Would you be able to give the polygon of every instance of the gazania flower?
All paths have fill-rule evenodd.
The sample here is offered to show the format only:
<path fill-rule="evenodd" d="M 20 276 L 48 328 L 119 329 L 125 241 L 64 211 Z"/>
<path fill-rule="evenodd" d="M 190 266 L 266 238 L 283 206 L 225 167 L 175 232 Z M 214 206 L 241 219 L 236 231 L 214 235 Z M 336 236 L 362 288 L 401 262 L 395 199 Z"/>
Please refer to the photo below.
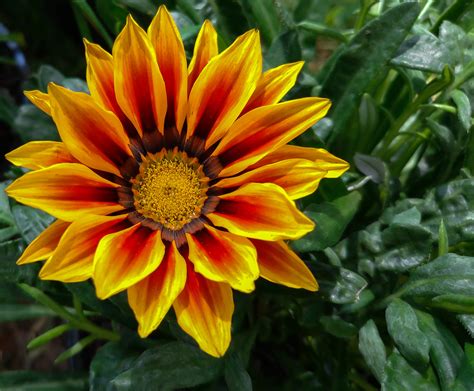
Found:
<path fill-rule="evenodd" d="M 234 307 L 232 289 L 250 293 L 258 276 L 290 287 L 317 290 L 316 280 L 300 258 L 291 250 L 285 241 L 299 238 L 313 229 L 314 223 L 297 209 L 294 201 L 313 192 L 322 178 L 339 176 L 348 168 L 347 164 L 324 150 L 285 145 L 325 115 L 330 105 L 327 99 L 311 97 L 278 103 L 294 83 L 303 63 L 286 64 L 262 73 L 262 59 L 258 31 L 252 30 L 241 36 L 227 49 L 218 54 L 216 31 L 207 20 L 201 28 L 189 67 L 178 30 L 166 7 L 161 7 L 146 33 L 130 16 L 114 44 L 112 54 L 86 41 L 87 78 L 90 94 L 70 91 L 51 82 L 47 94 L 37 91 L 26 92 L 27 97 L 54 120 L 62 140 L 31 142 L 6 155 L 11 162 L 32 170 L 11 184 L 7 193 L 19 202 L 45 211 L 58 219 L 25 249 L 17 264 L 46 260 L 39 274 L 42 279 L 75 282 L 93 279 L 98 297 L 104 299 L 125 290 L 138 322 L 140 336 L 145 337 L 157 328 L 172 305 L 180 325 L 209 355 L 222 356 L 230 343 L 231 319 Z"/>

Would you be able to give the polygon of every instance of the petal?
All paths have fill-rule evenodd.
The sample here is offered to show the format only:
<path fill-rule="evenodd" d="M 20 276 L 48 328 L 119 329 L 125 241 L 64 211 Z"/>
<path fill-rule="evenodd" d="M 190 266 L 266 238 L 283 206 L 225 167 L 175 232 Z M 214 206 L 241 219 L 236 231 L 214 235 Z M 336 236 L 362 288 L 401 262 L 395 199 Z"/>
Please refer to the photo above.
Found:
<path fill-rule="evenodd" d="M 276 242 L 272 242 L 256 240 L 251 240 L 258 252 L 258 260 L 260 269 L 260 273 L 262 277 L 272 282 L 280 284 L 293 288 L 301 288 L 313 291 L 318 290 L 318 283 L 311 272 L 306 265 L 286 243 L 282 241 Z"/>
<path fill-rule="evenodd" d="M 253 30 L 241 36 L 226 50 L 212 59 L 202 71 L 192 88 L 189 99 L 188 116 L 188 136 L 195 135 L 202 139 L 207 139 L 206 147 L 210 146 L 222 137 L 241 112 L 254 90 L 261 73 L 262 59 L 259 35 L 257 31 Z"/>
<path fill-rule="evenodd" d="M 184 288 L 186 281 L 186 264 L 184 259 L 178 251 L 174 242 L 167 246 L 163 261 L 155 271 L 136 284 L 128 288 L 128 300 L 131 307 L 139 324 L 138 332 L 141 337 L 145 338 L 158 327 L 177 297 Z"/>
<path fill-rule="evenodd" d="M 221 283 L 208 280 L 193 270 L 191 264 L 188 263 L 186 285 L 183 291 L 174 302 L 174 307 L 176 314 L 178 323 L 183 330 L 195 339 L 201 349 L 207 353 L 215 357 L 220 357 L 224 355 L 230 343 L 231 337 L 231 322 L 234 306 L 231 287 L 225 283 Z"/>
<path fill-rule="evenodd" d="M 180 132 L 186 116 L 187 106 L 187 61 L 182 39 L 173 19 L 166 7 L 162 5 L 150 25 L 148 31 L 148 35 L 156 53 L 157 62 L 165 83 L 167 99 L 167 112 L 166 123 L 170 126 L 176 126 Z"/>
<path fill-rule="evenodd" d="M 37 237 L 36 237 L 24 251 L 20 258 L 18 259 L 17 264 L 21 265 L 48 259 L 52 254 L 56 248 L 63 234 L 70 224 L 60 220 L 54 222 Z"/>
<path fill-rule="evenodd" d="M 282 65 L 276 68 L 271 69 L 265 72 L 258 83 L 256 89 L 241 114 L 241 115 L 258 107 L 278 103 L 295 84 L 297 77 L 305 62 L 301 61 Z"/>
<path fill-rule="evenodd" d="M 252 244 L 248 239 L 226 232 L 218 230 L 207 225 L 204 229 L 192 235 L 187 234 L 189 249 L 189 260 L 194 264 L 196 272 L 201 274 L 208 279 L 220 282 L 227 282 L 235 289 L 248 293 L 255 289 L 254 281 L 258 278 L 259 274 L 257 259 L 257 254 Z"/>
<path fill-rule="evenodd" d="M 113 113 L 98 106 L 92 97 L 84 93 L 71 91 L 62 87 L 50 83 L 49 90 L 51 98 L 53 120 L 57 125 L 61 138 L 72 155 L 84 164 L 92 168 L 120 175 L 119 167 L 124 163 L 131 154 L 128 146 L 129 140 L 119 120 Z"/>
<path fill-rule="evenodd" d="M 31 91 L 24 91 L 24 94 L 30 101 L 32 103 L 38 108 L 48 115 L 52 116 L 51 115 L 51 110 L 50 99 L 49 95 L 38 90 L 33 90 Z"/>
<path fill-rule="evenodd" d="M 295 207 L 294 202 L 289 199 L 285 191 L 278 186 L 270 183 L 251 183 L 242 186 L 234 192 L 219 196 L 220 201 L 215 212 L 211 213 L 206 216 L 215 225 L 225 228 L 232 233 L 251 238 L 274 241 L 284 239 L 297 239 L 314 229 L 314 223 Z"/>
<path fill-rule="evenodd" d="M 314 162 L 318 169 L 326 172 L 325 178 L 336 178 L 342 175 L 351 166 L 347 162 L 333 155 L 324 149 L 303 147 L 292 145 L 285 145 L 270 153 L 250 168 L 258 167 L 285 159 L 306 159 Z"/>
<path fill-rule="evenodd" d="M 318 165 L 309 160 L 301 159 L 288 159 L 259 167 L 238 176 L 223 179 L 215 185 L 222 188 L 229 188 L 238 187 L 246 183 L 273 183 L 283 188 L 291 199 L 296 199 L 301 198 L 314 192 L 317 188 L 321 179 L 325 177 L 326 172 L 319 169 Z"/>
<path fill-rule="evenodd" d="M 154 132 L 157 128 L 163 133 L 167 107 L 166 90 L 164 82 L 158 66 L 153 48 L 145 32 L 132 18 L 128 15 L 126 25 L 115 41 L 113 48 L 114 78 L 115 93 L 119 105 L 138 131 L 142 137 L 145 132 Z"/>
<path fill-rule="evenodd" d="M 313 125 L 326 114 L 330 106 L 329 100 L 320 98 L 304 98 L 262 107 L 253 110 L 241 117 L 234 123 L 212 154 L 218 157 L 224 168 L 220 173 L 221 177 L 235 174 L 261 159 L 270 152 L 289 142 Z"/>
<path fill-rule="evenodd" d="M 83 165 L 74 163 L 62 163 L 50 167 L 28 173 L 19 178 L 6 189 L 7 194 L 19 202 L 32 207 L 41 209 L 58 218 L 67 221 L 75 221 L 83 214 L 103 215 L 124 209 L 117 202 L 118 198 L 116 190 L 117 185 L 101 177 Z"/>
<path fill-rule="evenodd" d="M 116 233 L 110 234 L 102 238 L 97 248 L 94 259 L 93 279 L 95 284 L 97 297 L 101 299 L 105 299 L 130 287 L 149 275 L 159 266 L 163 258 L 165 251 L 165 247 L 161 239 L 161 232 L 149 229 L 139 224 L 137 224 L 129 228 Z"/>
<path fill-rule="evenodd" d="M 60 163 L 74 163 L 78 161 L 69 153 L 63 142 L 49 141 L 31 141 L 12 151 L 5 155 L 6 159 L 15 165 L 34 170 L 45 168 Z"/>
<path fill-rule="evenodd" d="M 209 20 L 205 20 L 200 30 L 195 43 L 193 56 L 189 65 L 188 72 L 188 91 L 190 92 L 196 80 L 201 72 L 211 59 L 217 55 L 218 55 L 218 36 L 212 24 Z"/>
<path fill-rule="evenodd" d="M 92 276 L 93 264 L 94 255 L 99 242 L 104 236 L 121 230 L 129 226 L 125 221 L 127 215 L 119 216 L 87 216 L 71 224 L 62 237 L 53 255 L 44 265 L 41 270 L 39 275 L 42 280 L 53 280 L 65 282 L 77 282 L 86 280 Z"/>

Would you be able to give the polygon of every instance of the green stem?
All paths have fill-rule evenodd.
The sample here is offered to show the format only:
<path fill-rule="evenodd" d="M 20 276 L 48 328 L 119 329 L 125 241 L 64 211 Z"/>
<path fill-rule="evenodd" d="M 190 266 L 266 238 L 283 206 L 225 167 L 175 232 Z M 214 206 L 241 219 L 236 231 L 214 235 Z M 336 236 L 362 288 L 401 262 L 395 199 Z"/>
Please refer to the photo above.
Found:
<path fill-rule="evenodd" d="M 345 35 L 338 31 L 321 24 L 304 21 L 296 25 L 297 27 L 309 32 L 314 33 L 318 35 L 329 37 L 344 43 L 348 43 L 348 39 Z"/>
<path fill-rule="evenodd" d="M 357 18 L 354 28 L 355 32 L 359 31 L 364 25 L 369 11 L 371 7 L 375 4 L 375 1 L 369 0 L 360 0 L 361 4 L 360 11 Z"/>

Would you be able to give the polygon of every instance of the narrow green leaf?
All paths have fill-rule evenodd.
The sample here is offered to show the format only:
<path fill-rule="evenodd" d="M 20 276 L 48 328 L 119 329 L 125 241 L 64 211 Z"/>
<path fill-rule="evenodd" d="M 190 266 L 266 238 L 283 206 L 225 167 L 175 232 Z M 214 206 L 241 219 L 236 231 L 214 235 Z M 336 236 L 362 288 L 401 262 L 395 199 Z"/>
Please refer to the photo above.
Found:
<path fill-rule="evenodd" d="M 62 372 L 48 373 L 36 371 L 2 371 L 0 374 L 0 389 L 3 391 L 83 391 L 87 389 L 87 374 L 73 372 L 75 373 L 66 373 Z"/>
<path fill-rule="evenodd" d="M 67 331 L 71 329 L 71 326 L 68 324 L 62 324 L 51 329 L 33 339 L 28 343 L 27 348 L 30 350 L 35 349 L 46 344 L 52 340 L 60 336 Z"/>
<path fill-rule="evenodd" d="M 70 348 L 63 352 L 55 359 L 54 363 L 57 364 L 61 363 L 74 356 L 78 354 L 85 348 L 97 339 L 97 337 L 93 335 L 90 335 L 80 340 L 76 343 Z"/>
<path fill-rule="evenodd" d="M 43 317 L 47 317 L 56 316 L 56 314 L 48 308 L 40 305 L 32 304 L 0 304 L 0 323 L 3 322 L 16 321 L 36 318 Z"/>
<path fill-rule="evenodd" d="M 442 256 L 448 253 L 449 249 L 449 241 L 447 232 L 445 224 L 443 219 L 441 219 L 441 222 L 439 227 L 439 231 L 438 238 L 439 236 L 438 243 L 438 256 Z"/>
<path fill-rule="evenodd" d="M 434 297 L 431 301 L 430 304 L 431 307 L 441 308 L 452 312 L 464 314 L 474 314 L 474 296 L 458 294 L 445 294 Z"/>
<path fill-rule="evenodd" d="M 378 381 L 381 382 L 384 376 L 384 369 L 386 362 L 386 353 L 385 346 L 380 336 L 376 325 L 373 320 L 369 320 L 359 331 L 359 350 L 364 358 L 369 368 Z"/>

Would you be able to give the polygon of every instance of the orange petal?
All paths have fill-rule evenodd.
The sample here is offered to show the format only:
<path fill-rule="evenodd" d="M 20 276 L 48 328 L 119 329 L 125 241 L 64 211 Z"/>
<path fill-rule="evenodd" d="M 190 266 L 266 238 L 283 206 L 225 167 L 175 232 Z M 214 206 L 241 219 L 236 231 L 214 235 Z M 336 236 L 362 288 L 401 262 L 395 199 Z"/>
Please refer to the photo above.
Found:
<path fill-rule="evenodd" d="M 189 65 L 188 72 L 188 91 L 190 92 L 196 80 L 201 72 L 211 59 L 218 54 L 218 36 L 212 24 L 209 20 L 205 20 L 200 30 L 195 43 L 193 56 Z"/>
<path fill-rule="evenodd" d="M 241 112 L 254 90 L 261 73 L 262 59 L 259 35 L 257 31 L 253 30 L 241 36 L 226 50 L 211 60 L 198 77 L 190 93 L 188 113 L 188 136 L 194 135 L 206 140 L 206 147 L 210 146 L 222 137 Z"/>
<path fill-rule="evenodd" d="M 311 272 L 306 265 L 286 243 L 282 241 L 276 242 L 272 242 L 256 240 L 251 240 L 257 249 L 260 271 L 260 275 L 264 278 L 272 282 L 284 285 L 293 288 L 301 288 L 313 291 L 318 290 L 318 285 L 316 280 Z"/>
<path fill-rule="evenodd" d="M 218 157 L 224 168 L 218 176 L 228 176 L 238 173 L 250 165 L 255 163 L 269 153 L 292 140 L 318 121 L 326 114 L 330 106 L 329 100 L 320 98 L 304 98 L 262 107 L 253 110 L 241 117 L 234 123 L 212 154 Z"/>
<path fill-rule="evenodd" d="M 288 159 L 259 167 L 238 176 L 223 179 L 218 182 L 216 186 L 224 188 L 229 188 L 238 187 L 246 183 L 273 183 L 283 188 L 292 200 L 301 198 L 314 192 L 317 188 L 321 179 L 326 176 L 326 172 L 319 169 L 318 165 L 309 160 L 301 159 Z"/>
<path fill-rule="evenodd" d="M 285 159 L 306 159 L 312 161 L 317 167 L 319 169 L 326 172 L 325 178 L 336 178 L 342 175 L 351 166 L 347 162 L 333 155 L 324 149 L 303 147 L 292 145 L 285 145 L 270 153 L 250 168 L 254 168 L 273 163 Z"/>
<path fill-rule="evenodd" d="M 278 103 L 294 85 L 297 79 L 297 77 L 305 62 L 302 61 L 283 65 L 276 68 L 271 69 L 265 72 L 258 83 L 256 89 L 241 114 L 241 115 L 258 107 Z"/>
<path fill-rule="evenodd" d="M 248 293 L 255 289 L 254 281 L 258 278 L 259 274 L 257 259 L 257 254 L 252 244 L 248 239 L 226 232 L 218 230 L 207 225 L 204 229 L 192 235 L 186 234 L 188 240 L 189 250 L 189 260 L 195 265 L 195 271 L 201 274 L 208 279 L 220 282 L 227 282 L 235 289 Z"/>
<path fill-rule="evenodd" d="M 186 116 L 187 106 L 187 63 L 186 56 L 182 40 L 179 32 L 172 17 L 164 5 L 161 5 L 148 30 L 148 35 L 156 53 L 157 62 L 165 83 L 167 98 L 167 114 L 166 121 L 167 125 L 175 126 L 180 132 Z"/>
<path fill-rule="evenodd" d="M 60 163 L 74 163 L 78 161 L 69 153 L 63 142 L 47 141 L 31 141 L 12 151 L 6 154 L 5 158 L 16 166 L 19 166 L 34 170 L 45 168 Z"/>
<path fill-rule="evenodd" d="M 123 111 L 134 125 L 142 137 L 145 132 L 154 132 L 157 128 L 163 134 L 167 107 L 166 88 L 156 60 L 156 55 L 144 30 L 128 15 L 126 25 L 115 41 L 113 48 L 114 78 L 115 92 L 118 103 Z"/>
<path fill-rule="evenodd" d="M 38 108 L 48 115 L 52 116 L 51 115 L 51 110 L 50 99 L 49 95 L 38 90 L 33 90 L 31 91 L 24 91 L 24 94 L 30 101 L 32 103 Z"/>
<path fill-rule="evenodd" d="M 17 262 L 18 265 L 22 265 L 47 259 L 53 254 L 63 234 L 70 224 L 61 220 L 57 220 L 42 232 L 39 236 L 35 238 L 25 250 Z"/>
<path fill-rule="evenodd" d="M 183 330 L 195 339 L 201 349 L 207 353 L 215 357 L 220 357 L 224 355 L 230 343 L 231 337 L 231 320 L 234 308 L 232 289 L 228 284 L 216 282 L 208 280 L 193 270 L 191 265 L 188 263 L 186 286 L 182 292 L 174 302 L 174 307 L 176 314 L 178 323 Z"/>
<path fill-rule="evenodd" d="M 124 209 L 117 202 L 117 185 L 101 177 L 83 165 L 75 163 L 61 163 L 50 167 L 28 173 L 19 178 L 6 189 L 7 194 L 19 202 L 32 207 L 41 209 L 58 218 L 67 221 L 73 221 L 86 214 L 103 215 Z"/>
<path fill-rule="evenodd" d="M 163 261 L 155 271 L 136 284 L 128 288 L 128 300 L 131 307 L 139 324 L 138 332 L 141 337 L 145 338 L 158 327 L 177 297 L 184 288 L 186 281 L 186 264 L 184 259 L 178 251 L 174 242 L 167 246 Z"/>
<path fill-rule="evenodd" d="M 44 265 L 41 270 L 39 275 L 42 280 L 53 280 L 65 282 L 77 282 L 86 280 L 92 276 L 93 264 L 94 255 L 99 242 L 103 236 L 119 231 L 130 225 L 124 222 L 127 215 L 119 216 L 87 216 L 71 224 L 62 237 L 53 255 Z"/>
<path fill-rule="evenodd" d="M 215 212 L 211 213 L 206 216 L 215 225 L 225 228 L 232 233 L 251 238 L 274 241 L 284 239 L 297 239 L 314 229 L 314 223 L 297 209 L 293 201 L 289 199 L 285 191 L 279 186 L 269 183 L 262 184 L 258 183 L 249 183 L 230 193 L 219 196 L 220 201 Z"/>
<path fill-rule="evenodd" d="M 51 97 L 52 115 L 62 139 L 70 153 L 81 162 L 92 168 L 120 175 L 119 167 L 132 155 L 128 146 L 129 140 L 119 120 L 113 113 L 98 106 L 92 97 L 84 93 L 71 91 L 62 87 L 50 84 L 48 89 Z"/>
<path fill-rule="evenodd" d="M 130 287 L 151 274 L 160 264 L 163 258 L 165 251 L 165 247 L 161 239 L 161 232 L 149 229 L 139 224 L 137 224 L 129 228 L 116 233 L 110 234 L 102 238 L 97 248 L 94 259 L 93 279 L 95 284 L 97 297 L 101 299 L 105 299 Z"/>

